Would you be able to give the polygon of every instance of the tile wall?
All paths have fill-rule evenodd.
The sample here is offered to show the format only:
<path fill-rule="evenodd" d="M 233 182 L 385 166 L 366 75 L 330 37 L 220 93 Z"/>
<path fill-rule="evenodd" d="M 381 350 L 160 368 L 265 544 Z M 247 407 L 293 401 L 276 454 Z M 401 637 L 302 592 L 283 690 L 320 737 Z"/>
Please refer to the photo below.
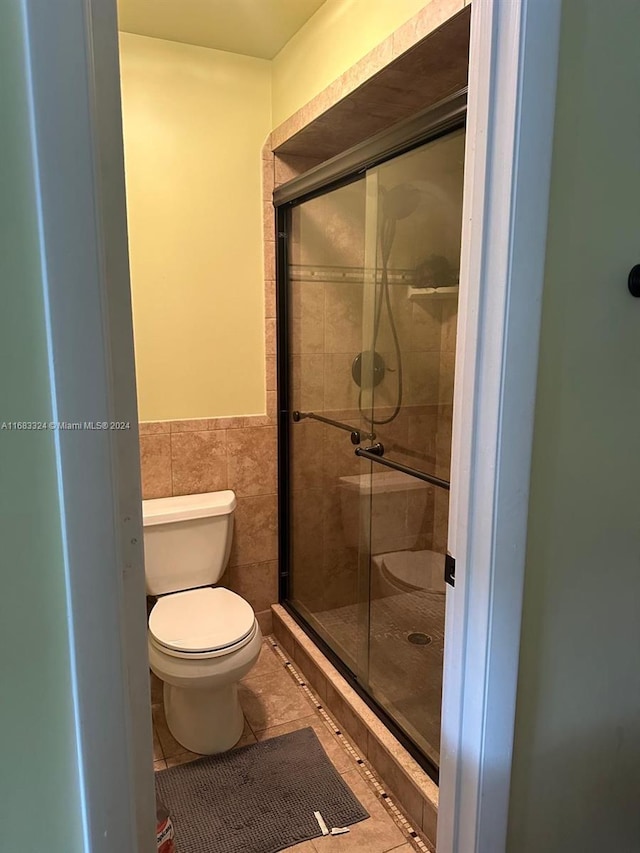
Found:
<path fill-rule="evenodd" d="M 326 427 L 308 419 L 294 425 L 291 432 L 293 560 L 306 569 L 293 577 L 293 597 L 313 614 L 358 601 L 359 514 L 366 510 L 362 501 L 371 500 L 373 553 L 410 549 L 432 549 L 440 553 L 446 552 L 449 493 L 424 483 L 400 496 L 398 492 L 375 492 L 370 499 L 357 493 L 357 475 L 366 483 L 371 467 L 356 457 L 348 433 Z M 382 442 L 390 458 L 449 480 L 453 379 L 457 306 L 456 300 L 410 301 L 404 288 L 397 288 L 392 296 L 405 368 L 403 408 L 390 424 L 375 425 L 376 441 Z M 293 282 L 292 368 L 292 406 L 303 411 L 314 411 L 337 421 L 368 429 L 358 406 L 358 388 L 351 376 L 351 364 L 362 345 L 362 285 L 299 281 Z M 376 420 L 383 420 L 393 414 L 397 390 L 397 370 L 389 371 L 376 391 Z M 386 348 L 382 332 L 380 349 L 388 366 L 395 368 L 398 359 L 391 345 Z"/>
<path fill-rule="evenodd" d="M 278 600 L 277 541 L 277 496 L 275 399 L 269 399 L 269 413 L 259 416 L 140 423 L 140 438 L 143 499 L 193 494 L 232 488 L 237 497 L 233 546 L 228 568 L 220 582 L 248 600 L 258 615 L 264 632 L 270 632 L 269 607 Z"/>
<path fill-rule="evenodd" d="M 291 255 L 295 270 L 291 284 L 291 338 L 292 408 L 311 412 L 361 428 L 368 428 L 359 407 L 368 408 L 352 376 L 352 363 L 371 331 L 372 297 L 356 278 L 365 258 L 364 187 L 356 183 L 306 203 L 294 212 L 291 230 Z M 292 597 L 311 614 L 358 601 L 358 515 L 365 509 L 355 490 L 355 477 L 367 478 L 371 467 L 356 458 L 348 434 L 305 419 L 291 429 L 293 560 L 306 569 L 292 578 Z M 390 458 L 449 480 L 457 299 L 410 298 L 407 284 L 395 283 L 389 291 L 404 365 L 402 410 L 389 424 L 375 425 L 376 440 L 383 443 Z M 448 492 L 424 484 L 404 495 L 375 493 L 371 499 L 373 553 L 410 549 L 447 550 Z M 392 415 L 397 397 L 398 361 L 388 320 L 384 312 L 376 347 L 389 369 L 375 392 L 375 416 L 378 422 Z M 343 281 L 322 277 L 324 268 L 349 269 L 351 276 Z M 288 169 L 287 177 L 303 164 L 303 158 L 289 157 L 285 165 L 276 160 L 276 171 Z"/>

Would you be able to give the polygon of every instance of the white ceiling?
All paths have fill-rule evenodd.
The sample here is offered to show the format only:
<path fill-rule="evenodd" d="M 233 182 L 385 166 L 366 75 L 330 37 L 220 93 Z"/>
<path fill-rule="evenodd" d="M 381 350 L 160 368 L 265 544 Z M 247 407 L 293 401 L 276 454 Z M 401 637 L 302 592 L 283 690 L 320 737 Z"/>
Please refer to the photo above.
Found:
<path fill-rule="evenodd" d="M 126 32 L 203 46 L 271 60 L 284 45 L 319 8 L 325 0 L 118 0 L 119 29 Z"/>

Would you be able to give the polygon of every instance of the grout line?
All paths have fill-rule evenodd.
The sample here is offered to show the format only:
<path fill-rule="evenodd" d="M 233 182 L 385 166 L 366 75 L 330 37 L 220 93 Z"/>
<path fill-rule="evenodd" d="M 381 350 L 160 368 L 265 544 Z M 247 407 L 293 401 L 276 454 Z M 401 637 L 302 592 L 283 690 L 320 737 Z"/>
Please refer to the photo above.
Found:
<path fill-rule="evenodd" d="M 153 705 L 152 707 L 152 729 L 154 744 L 157 740 L 157 744 L 160 746 L 161 758 L 156 760 L 154 755 L 154 762 L 157 760 L 166 760 L 165 751 L 161 740 L 159 736 L 158 729 L 154 718 Z"/>
<path fill-rule="evenodd" d="M 224 451 L 224 475 L 225 489 L 229 489 L 229 450 L 228 435 L 228 431 L 226 428 L 224 429 L 214 431 L 223 433 Z"/>
<path fill-rule="evenodd" d="M 363 757 L 344 735 L 333 719 L 327 712 L 318 698 L 291 662 L 289 657 L 274 638 L 270 634 L 265 639 L 272 649 L 281 659 L 285 668 L 297 684 L 303 691 L 332 733 L 336 737 L 355 763 L 359 772 L 375 791 L 377 797 L 381 800 L 383 805 L 413 847 L 421 853 L 433 853 L 433 848 L 429 847 L 395 803 Z"/>
<path fill-rule="evenodd" d="M 171 496 L 175 496 L 174 486 L 173 465 L 173 434 L 170 428 L 169 430 L 169 448 L 170 452 L 169 457 L 169 467 L 171 487 Z"/>
<path fill-rule="evenodd" d="M 256 733 L 246 717 L 246 716 L 243 711 L 243 714 L 245 721 L 247 727 L 256 741 L 257 743 L 258 739 Z"/>

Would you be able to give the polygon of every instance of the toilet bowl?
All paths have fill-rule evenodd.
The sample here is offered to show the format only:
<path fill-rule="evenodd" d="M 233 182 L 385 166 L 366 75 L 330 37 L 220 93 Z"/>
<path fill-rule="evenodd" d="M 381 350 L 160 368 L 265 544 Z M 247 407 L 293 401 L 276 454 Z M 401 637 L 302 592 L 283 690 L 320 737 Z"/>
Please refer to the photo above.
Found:
<path fill-rule="evenodd" d="M 203 754 L 220 753 L 233 747 L 243 734 L 244 718 L 238 699 L 238 682 L 255 665 L 260 652 L 262 637 L 253 609 L 243 598 L 228 589 L 213 586 L 222 576 L 229 558 L 236 501 L 232 490 L 205 494 L 143 501 L 145 556 L 145 574 L 148 594 L 159 597 L 149 616 L 148 647 L 150 668 L 163 682 L 164 709 L 168 727 L 173 737 L 188 750 Z"/>

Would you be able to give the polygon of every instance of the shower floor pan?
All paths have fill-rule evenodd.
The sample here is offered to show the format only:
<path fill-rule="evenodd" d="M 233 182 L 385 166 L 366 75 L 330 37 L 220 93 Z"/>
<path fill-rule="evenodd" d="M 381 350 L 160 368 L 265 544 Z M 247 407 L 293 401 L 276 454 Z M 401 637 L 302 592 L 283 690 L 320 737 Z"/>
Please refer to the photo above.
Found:
<path fill-rule="evenodd" d="M 431 844 L 435 845 L 439 794 L 437 784 L 359 695 L 282 605 L 272 605 L 273 627 L 277 640 L 319 698 L 320 707 L 325 707 L 346 735 L 369 762 L 410 819 L 413 825 Z"/>
<path fill-rule="evenodd" d="M 443 663 L 445 596 L 423 590 L 393 595 L 371 601 L 369 635 L 369 689 L 375 699 L 387 710 L 434 764 L 439 765 L 441 700 Z M 332 637 L 344 650 L 347 664 L 356 672 L 356 651 L 354 644 L 359 622 L 359 606 L 355 604 L 315 613 L 311 619 L 320 626 L 323 635 Z M 417 646 L 409 640 L 410 634 L 421 633 L 431 638 L 431 643 Z"/>

